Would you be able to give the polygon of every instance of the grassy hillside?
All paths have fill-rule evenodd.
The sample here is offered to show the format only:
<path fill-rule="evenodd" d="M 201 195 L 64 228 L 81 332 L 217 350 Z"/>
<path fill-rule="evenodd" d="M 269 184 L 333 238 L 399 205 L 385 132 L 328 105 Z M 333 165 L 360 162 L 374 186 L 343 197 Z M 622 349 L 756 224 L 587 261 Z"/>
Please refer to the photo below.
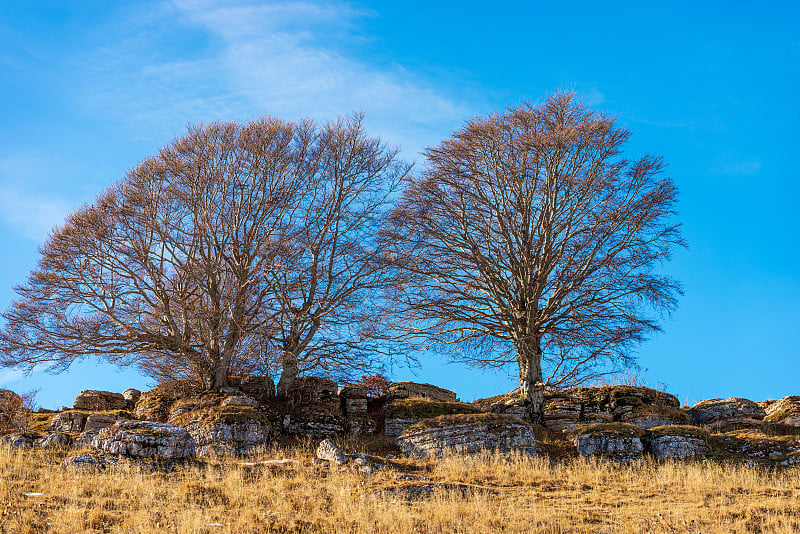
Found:
<path fill-rule="evenodd" d="M 368 441 L 343 443 L 346 452 L 369 452 L 373 460 L 387 467 L 372 476 L 311 464 L 311 444 L 273 447 L 258 457 L 244 460 L 226 459 L 175 464 L 166 471 L 144 469 L 132 463 L 106 472 L 67 471 L 59 465 L 67 453 L 0 450 L 0 532 L 248 533 L 253 532 L 522 532 L 692 533 L 735 532 L 800 532 L 800 479 L 796 468 L 779 471 L 709 462 L 620 464 L 574 458 L 553 463 L 543 457 L 514 457 L 448 458 L 438 461 L 394 458 L 388 442 Z M 431 481 L 398 480 L 400 473 L 427 476 Z M 257 461 L 297 458 L 297 463 L 261 464 Z"/>

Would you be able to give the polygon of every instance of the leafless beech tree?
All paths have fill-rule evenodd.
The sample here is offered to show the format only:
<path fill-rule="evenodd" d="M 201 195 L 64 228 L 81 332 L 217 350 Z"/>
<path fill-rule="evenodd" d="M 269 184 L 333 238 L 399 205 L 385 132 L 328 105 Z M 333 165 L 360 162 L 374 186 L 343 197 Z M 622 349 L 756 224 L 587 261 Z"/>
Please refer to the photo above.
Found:
<path fill-rule="evenodd" d="M 471 121 L 438 147 L 427 150 L 428 167 L 421 177 L 410 182 L 393 214 L 384 237 L 393 244 L 410 280 L 398 294 L 395 312 L 401 313 L 406 337 L 422 342 L 460 345 L 460 358 L 480 366 L 519 364 L 520 389 L 533 422 L 543 421 L 543 389 L 578 379 L 605 364 L 627 364 L 632 360 L 630 348 L 658 328 L 655 315 L 672 309 L 680 292 L 679 283 L 657 271 L 674 246 L 684 244 L 674 219 L 677 189 L 663 174 L 662 160 L 650 154 L 636 160 L 624 159 L 622 150 L 630 134 L 611 118 L 591 112 L 570 94 L 555 94 L 541 106 L 523 105 L 504 114 Z"/>
<path fill-rule="evenodd" d="M 195 128 L 130 171 L 120 183 L 106 192 L 93 204 L 74 213 L 45 243 L 39 264 L 25 285 L 16 289 L 19 297 L 3 316 L 6 323 L 0 334 L 0 364 L 29 370 L 43 364 L 56 371 L 65 369 L 77 358 L 98 356 L 118 365 L 135 364 L 156 378 L 193 377 L 210 390 L 226 387 L 233 375 L 265 370 L 282 361 L 287 345 L 297 360 L 330 318 L 345 317 L 348 311 L 331 309 L 341 304 L 356 313 L 359 307 L 347 299 L 367 297 L 379 269 L 372 266 L 362 268 L 372 273 L 366 294 L 359 294 L 357 273 L 337 285 L 352 287 L 345 297 L 332 298 L 322 313 L 308 313 L 319 295 L 298 304 L 297 295 L 308 295 L 320 287 L 327 299 L 335 284 L 328 281 L 346 272 L 361 272 L 356 262 L 372 257 L 350 241 L 352 226 L 368 232 L 367 225 L 358 226 L 358 208 L 365 207 L 362 217 L 372 221 L 374 182 L 401 168 L 379 142 L 365 138 L 358 116 L 320 127 L 310 122 L 290 123 L 268 118 L 247 124 L 221 123 Z M 326 260 L 325 280 L 315 282 L 307 276 L 308 255 Z M 331 246 L 328 241 L 318 244 L 326 220 L 342 243 L 325 257 L 318 251 Z M 285 343 L 286 314 L 295 314 L 301 338 L 298 345 Z M 353 354 L 336 353 L 341 366 L 363 367 Z M 347 181 L 367 173 L 373 182 L 359 190 Z M 303 370 L 326 361 L 323 356 L 308 361 Z M 315 332 L 307 332 L 303 320 L 315 325 Z M 349 199 L 347 203 L 334 204 L 338 195 Z M 333 211 L 343 215 L 343 229 Z"/>

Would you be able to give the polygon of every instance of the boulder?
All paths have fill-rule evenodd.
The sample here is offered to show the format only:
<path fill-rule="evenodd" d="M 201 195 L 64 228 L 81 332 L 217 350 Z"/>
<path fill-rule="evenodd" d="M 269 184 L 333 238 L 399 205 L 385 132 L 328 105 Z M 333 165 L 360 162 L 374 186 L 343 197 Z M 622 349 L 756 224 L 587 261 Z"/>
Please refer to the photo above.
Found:
<path fill-rule="evenodd" d="M 800 427 L 800 396 L 787 396 L 768 405 L 765 410 L 766 415 L 765 420 L 771 423 L 775 423 L 792 426 Z"/>
<path fill-rule="evenodd" d="M 330 439 L 326 439 L 320 442 L 316 450 L 316 457 L 321 460 L 328 461 L 340 465 L 347 463 L 348 457 L 337 447 L 333 443 Z"/>
<path fill-rule="evenodd" d="M 428 419 L 407 429 L 397 438 L 396 442 L 406 454 L 419 457 L 436 457 L 452 453 L 467 454 L 496 450 L 502 453 L 517 452 L 525 454 L 535 454 L 535 438 L 533 426 L 511 416 L 487 413 L 444 415 Z"/>
<path fill-rule="evenodd" d="M 91 470 L 95 471 L 104 470 L 112 467 L 118 462 L 117 458 L 111 456 L 100 454 L 85 453 L 72 456 L 69 457 L 62 462 L 62 467 L 67 468 Z"/>
<path fill-rule="evenodd" d="M 711 399 L 699 401 L 688 412 L 693 424 L 700 426 L 716 423 L 726 423 L 746 425 L 764 419 L 766 413 L 764 409 L 756 403 L 747 399 L 739 398 L 727 398 L 725 399 Z"/>
<path fill-rule="evenodd" d="M 680 425 L 667 425 L 652 428 L 643 436 L 644 443 L 653 456 L 660 460 L 678 459 L 699 456 L 705 456 L 708 452 L 708 434 L 704 431 L 695 427 Z"/>
<path fill-rule="evenodd" d="M 9 434 L 2 437 L 2 442 L 12 449 L 17 450 L 29 448 L 33 445 L 35 438 L 28 434 L 13 433 L 15 434 Z"/>
<path fill-rule="evenodd" d="M 188 380 L 176 380 L 162 383 L 149 391 L 142 393 L 134 408 L 134 414 L 137 419 L 159 422 L 166 422 L 170 416 L 171 409 L 176 400 L 192 396 L 198 394 L 202 389 L 199 383 Z"/>
<path fill-rule="evenodd" d="M 113 426 L 116 422 L 121 420 L 130 419 L 129 414 L 117 413 L 93 413 L 86 416 L 86 421 L 83 427 L 83 432 L 98 432 L 103 429 Z"/>
<path fill-rule="evenodd" d="M 652 405 L 642 405 L 633 408 L 631 411 L 627 411 L 620 416 L 619 420 L 645 429 L 668 425 L 686 425 L 690 422 L 689 417 L 686 413 L 678 409 L 666 406 Z"/>
<path fill-rule="evenodd" d="M 195 443 L 188 431 L 177 426 L 149 421 L 127 421 L 118 421 L 114 426 L 101 430 L 92 441 L 92 446 L 104 452 L 132 457 L 150 457 L 158 459 L 176 459 L 191 458 L 195 456 Z"/>
<path fill-rule="evenodd" d="M 124 390 L 122 394 L 128 405 L 129 409 L 134 407 L 137 401 L 138 401 L 142 394 L 140 390 L 133 388 L 129 388 Z"/>
<path fill-rule="evenodd" d="M 410 382 L 394 382 L 389 385 L 386 395 L 388 400 L 412 398 L 425 398 L 432 401 L 441 402 L 453 402 L 457 401 L 456 393 L 430 384 Z"/>
<path fill-rule="evenodd" d="M 170 419 L 171 423 L 179 425 L 187 430 L 195 441 L 196 455 L 200 457 L 230 455 L 238 455 L 243 456 L 255 454 L 274 438 L 273 418 L 251 406 L 235 404 L 229 404 L 222 406 L 208 406 L 184 413 Z"/>
<path fill-rule="evenodd" d="M 384 435 L 391 437 L 397 437 L 406 429 L 425 420 L 443 415 L 462 414 L 472 414 L 481 413 L 481 409 L 476 405 L 458 402 L 445 402 L 435 401 L 425 398 L 415 397 L 394 400 L 384 406 Z"/>
<path fill-rule="evenodd" d="M 72 437 L 68 434 L 63 432 L 53 432 L 46 435 L 45 437 L 35 440 L 34 447 L 41 448 L 64 449 L 69 447 L 72 441 Z"/>
<path fill-rule="evenodd" d="M 336 411 L 340 411 L 338 392 L 338 384 L 332 380 L 321 377 L 297 377 L 292 386 L 287 393 L 289 404 L 294 406 L 309 405 L 322 405 L 327 406 Z"/>
<path fill-rule="evenodd" d="M 572 439 L 579 454 L 589 456 L 600 456 L 622 462 L 628 462 L 641 459 L 644 448 L 641 438 L 643 434 L 642 430 L 635 426 L 623 423 L 601 423 L 583 427 L 573 432 Z"/>
<path fill-rule="evenodd" d="M 82 432 L 87 418 L 87 414 L 83 412 L 65 411 L 57 414 L 52 418 L 49 429 L 51 431 L 57 432 L 78 433 Z"/>
<path fill-rule="evenodd" d="M 122 394 L 98 390 L 84 390 L 77 396 L 72 408 L 77 410 L 98 411 L 125 410 L 128 406 L 128 401 L 124 398 Z"/>

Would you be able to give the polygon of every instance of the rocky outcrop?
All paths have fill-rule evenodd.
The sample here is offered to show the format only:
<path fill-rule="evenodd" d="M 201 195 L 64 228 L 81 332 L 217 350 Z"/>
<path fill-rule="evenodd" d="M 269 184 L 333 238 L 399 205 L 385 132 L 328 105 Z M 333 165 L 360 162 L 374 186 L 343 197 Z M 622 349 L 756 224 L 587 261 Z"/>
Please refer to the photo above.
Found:
<path fill-rule="evenodd" d="M 134 408 L 134 414 L 137 419 L 159 422 L 165 422 L 168 420 L 172 406 L 178 399 L 182 399 L 196 395 L 201 391 L 200 385 L 192 381 L 186 380 L 177 380 L 160 384 L 151 390 L 146 392 L 142 393 Z"/>
<path fill-rule="evenodd" d="M 34 444 L 35 437 L 29 434 L 21 433 L 13 433 L 2 436 L 2 443 L 14 450 L 17 450 L 29 448 Z"/>
<path fill-rule="evenodd" d="M 69 447 L 73 441 L 69 434 L 62 432 L 52 432 L 42 438 L 35 440 L 34 447 L 38 448 L 55 449 L 64 449 Z"/>
<path fill-rule="evenodd" d="M 464 414 L 475 414 L 481 412 L 480 408 L 471 404 L 456 402 L 446 402 L 434 401 L 424 398 L 415 397 L 395 400 L 385 405 L 384 410 L 385 419 L 384 424 L 384 435 L 391 437 L 399 436 L 406 429 L 425 420 L 443 415 Z"/>
<path fill-rule="evenodd" d="M 451 453 L 467 454 L 496 450 L 502 453 L 515 452 L 527 454 L 535 454 L 535 440 L 534 429 L 531 425 L 511 416 L 481 413 L 476 414 L 444 415 L 428 419 L 407 429 L 396 439 L 396 443 L 409 455 L 425 457 L 429 456 L 436 457 Z"/>
<path fill-rule="evenodd" d="M 769 422 L 791 426 L 800 427 L 800 396 L 787 396 L 768 405 L 765 410 L 766 416 L 764 419 Z"/>
<path fill-rule="evenodd" d="M 695 427 L 687 426 L 668 425 L 652 428 L 644 435 L 643 441 L 650 453 L 659 460 L 679 459 L 700 456 L 705 456 L 708 452 L 708 441 L 709 437 L 707 433 Z"/>
<path fill-rule="evenodd" d="M 119 421 L 113 426 L 100 431 L 92 441 L 92 446 L 104 452 L 138 458 L 175 459 L 191 458 L 195 456 L 195 443 L 188 431 L 177 426 L 149 421 Z"/>
<path fill-rule="evenodd" d="M 183 419 L 187 421 L 182 425 L 190 434 L 195 441 L 196 455 L 200 457 L 230 455 L 248 456 L 256 453 L 262 448 L 273 440 L 274 436 L 273 426 L 266 417 L 255 410 L 249 409 L 239 410 L 235 412 L 223 408 L 218 411 L 205 411 L 192 420 L 193 413 L 186 414 Z"/>
<path fill-rule="evenodd" d="M 453 402 L 457 401 L 456 393 L 430 384 L 410 382 L 393 382 L 388 388 L 386 394 L 387 400 L 414 398 L 424 398 L 432 401 L 441 402 Z"/>
<path fill-rule="evenodd" d="M 760 426 L 760 421 L 764 419 L 766 413 L 764 409 L 756 403 L 747 399 L 739 398 L 728 398 L 724 399 L 711 399 L 699 401 L 687 412 L 693 424 L 700 426 L 715 425 L 719 430 L 725 427 L 746 426 Z"/>
<path fill-rule="evenodd" d="M 128 401 L 124 398 L 122 394 L 98 390 L 83 390 L 75 400 L 72 408 L 77 410 L 98 411 L 125 410 L 128 406 Z"/>
<path fill-rule="evenodd" d="M 114 425 L 117 421 L 130 419 L 130 415 L 126 413 L 92 413 L 87 416 L 82 430 L 85 432 L 94 433 Z"/>
<path fill-rule="evenodd" d="M 127 409 L 133 409 L 136 403 L 141 396 L 141 391 L 137 389 L 133 388 L 129 388 L 124 390 L 122 394 L 127 403 Z"/>
<path fill-rule="evenodd" d="M 341 405 L 342 411 L 345 417 L 350 418 L 367 417 L 368 411 L 368 405 L 367 400 L 368 396 L 368 392 L 367 388 L 357 385 L 350 384 L 342 387 L 339 391 L 339 397 L 341 401 Z"/>
<path fill-rule="evenodd" d="M 572 438 L 579 454 L 589 456 L 600 456 L 620 462 L 628 462 L 641 459 L 644 451 L 644 446 L 641 439 L 643 431 L 635 426 L 623 423 L 601 423 L 584 427 L 575 431 Z"/>
<path fill-rule="evenodd" d="M 64 460 L 61 465 L 65 468 L 82 469 L 95 471 L 104 470 L 113 467 L 118 461 L 116 457 L 94 453 L 84 453 L 71 456 Z"/>
<path fill-rule="evenodd" d="M 326 378 L 318 377 L 297 377 L 294 383 L 287 393 L 288 403 L 292 406 L 315 405 L 322 405 L 327 406 L 336 411 L 340 411 L 338 392 L 338 384 L 334 381 Z"/>
<path fill-rule="evenodd" d="M 319 407 L 306 406 L 298 410 L 284 416 L 282 422 L 282 428 L 284 433 L 290 435 L 317 438 L 333 437 L 344 433 L 346 429 L 346 423 L 344 418 L 337 411 L 333 412 L 327 407 L 323 406 Z"/>
<path fill-rule="evenodd" d="M 690 422 L 689 417 L 686 413 L 678 409 L 666 406 L 652 405 L 643 405 L 634 407 L 631 411 L 627 411 L 621 414 L 619 418 L 620 421 L 645 429 L 662 426 L 675 425 L 685 425 Z"/>
<path fill-rule="evenodd" d="M 331 462 L 340 465 L 342 465 L 348 462 L 348 457 L 328 439 L 324 439 L 318 446 L 316 450 L 316 457 L 321 460 Z"/>
<path fill-rule="evenodd" d="M 740 429 L 712 436 L 712 441 L 722 453 L 722 457 L 727 459 L 744 461 L 749 464 L 778 465 L 791 465 L 800 461 L 800 436 L 796 435 L 780 436 L 772 436 L 753 429 Z"/>
<path fill-rule="evenodd" d="M 71 411 L 65 411 L 57 414 L 52 418 L 49 430 L 56 432 L 78 433 L 82 432 L 87 418 L 87 414 L 83 412 Z"/>

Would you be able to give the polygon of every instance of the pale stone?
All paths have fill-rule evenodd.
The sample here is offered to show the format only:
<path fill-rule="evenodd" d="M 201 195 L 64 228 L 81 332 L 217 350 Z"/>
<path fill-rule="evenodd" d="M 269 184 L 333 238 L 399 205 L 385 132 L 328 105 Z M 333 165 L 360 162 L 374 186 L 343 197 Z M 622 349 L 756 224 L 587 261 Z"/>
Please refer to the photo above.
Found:
<path fill-rule="evenodd" d="M 340 449 L 333 444 L 328 438 L 319 443 L 316 452 L 316 457 L 321 460 L 332 462 L 339 465 L 345 464 L 348 460 L 347 456 L 342 453 Z"/>
<path fill-rule="evenodd" d="M 256 454 L 263 446 L 271 442 L 273 435 L 271 427 L 256 420 L 251 420 L 234 423 L 226 423 L 221 420 L 212 424 L 202 424 L 191 422 L 184 425 L 191 435 L 195 442 L 197 457 L 205 457 L 215 455 L 235 455 L 244 456 Z"/>
<path fill-rule="evenodd" d="M 84 453 L 68 457 L 61 465 L 65 468 L 72 468 L 92 470 L 103 470 L 114 466 L 117 462 L 117 458 L 106 456 L 108 455 Z"/>
<path fill-rule="evenodd" d="M 396 437 L 403 433 L 408 428 L 424 420 L 421 418 L 386 418 L 384 425 L 384 434 L 388 437 Z"/>
<path fill-rule="evenodd" d="M 497 450 L 502 453 L 514 451 L 525 454 L 535 454 L 535 439 L 533 426 L 513 417 L 494 414 L 472 414 L 464 416 L 447 415 L 426 419 L 425 423 L 409 428 L 395 440 L 405 453 L 414 456 L 440 456 L 451 453 L 466 454 Z"/>
<path fill-rule="evenodd" d="M 103 429 L 113 426 L 118 421 L 126 419 L 125 417 L 115 414 L 94 413 L 87 416 L 83 431 L 86 432 L 98 432 Z"/>
<path fill-rule="evenodd" d="M 760 420 L 764 418 L 766 414 L 765 410 L 756 403 L 747 399 L 739 398 L 728 398 L 724 399 L 710 399 L 700 401 L 693 406 L 688 413 L 694 424 L 701 425 L 706 425 L 728 419 L 737 418 L 744 418 Z"/>
<path fill-rule="evenodd" d="M 788 396 L 770 404 L 766 409 L 766 420 L 772 423 L 777 423 L 792 426 L 800 426 L 800 396 Z"/>
<path fill-rule="evenodd" d="M 35 440 L 34 447 L 41 448 L 63 449 L 69 447 L 72 440 L 69 434 L 62 432 L 53 432 L 40 439 Z"/>
<path fill-rule="evenodd" d="M 129 388 L 124 390 L 122 394 L 123 398 L 127 401 L 129 408 L 133 407 L 141 396 L 142 392 L 140 390 L 133 388 Z"/>
<path fill-rule="evenodd" d="M 677 434 L 661 433 L 657 435 L 649 435 L 644 438 L 651 453 L 660 460 L 677 459 L 698 456 L 703 456 L 708 452 L 708 448 L 706 440 L 696 436 L 684 434 Z"/>
<path fill-rule="evenodd" d="M 53 418 L 50 425 L 49 430 L 72 433 L 79 433 L 83 430 L 87 417 L 86 413 L 76 412 L 61 412 L 56 415 Z"/>
<path fill-rule="evenodd" d="M 77 397 L 73 405 L 73 409 L 93 411 L 105 411 L 126 409 L 128 406 L 128 402 L 122 394 L 98 390 L 84 390 Z"/>
<path fill-rule="evenodd" d="M 609 432 L 586 432 L 588 433 L 576 435 L 573 440 L 579 454 L 591 456 L 602 456 L 617 461 L 626 462 L 641 459 L 644 448 L 641 439 L 636 436 L 621 435 Z"/>
<path fill-rule="evenodd" d="M 92 441 L 92 446 L 105 452 L 133 457 L 152 457 L 160 459 L 172 459 L 191 458 L 195 456 L 195 443 L 188 431 L 180 427 L 172 425 L 147 421 L 119 421 L 113 426 L 102 430 Z"/>

